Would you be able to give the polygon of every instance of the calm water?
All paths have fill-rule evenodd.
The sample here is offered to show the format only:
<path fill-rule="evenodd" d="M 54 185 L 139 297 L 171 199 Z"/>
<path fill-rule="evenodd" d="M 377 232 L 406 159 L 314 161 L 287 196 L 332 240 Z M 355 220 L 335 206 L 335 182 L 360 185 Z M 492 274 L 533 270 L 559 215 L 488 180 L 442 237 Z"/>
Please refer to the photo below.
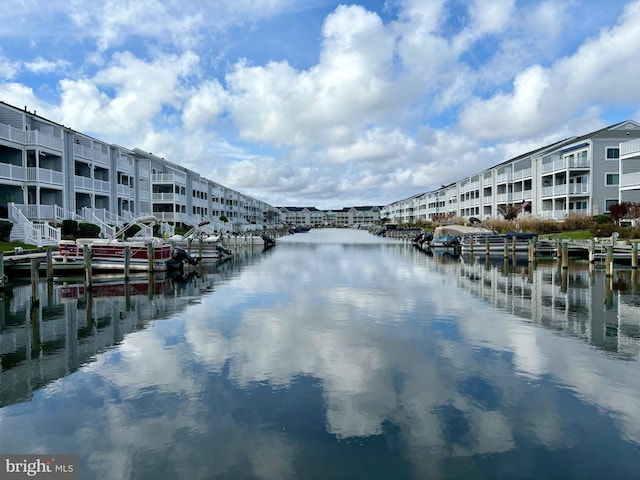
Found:
<path fill-rule="evenodd" d="M 151 289 L 145 281 L 133 281 L 127 291 L 116 282 L 99 284 L 91 295 L 78 283 L 42 285 L 40 306 L 32 309 L 28 284 L 6 292 L 0 307 L 0 453 L 74 453 L 80 456 L 80 479 L 207 479 L 212 478 L 301 479 L 526 479 L 638 478 L 640 455 L 640 304 L 636 273 L 619 271 L 611 281 L 587 265 L 574 265 L 564 272 L 553 262 L 539 264 L 535 270 L 501 260 L 472 262 L 425 254 L 406 245 L 350 230 L 316 230 L 280 239 L 274 250 L 241 256 L 233 262 L 184 278 L 158 279 Z"/>

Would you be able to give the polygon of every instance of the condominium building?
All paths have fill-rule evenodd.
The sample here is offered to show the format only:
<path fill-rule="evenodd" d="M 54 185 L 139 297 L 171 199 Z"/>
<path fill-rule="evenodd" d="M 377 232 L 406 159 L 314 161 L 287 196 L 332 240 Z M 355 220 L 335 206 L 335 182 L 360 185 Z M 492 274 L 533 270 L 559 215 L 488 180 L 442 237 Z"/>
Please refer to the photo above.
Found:
<path fill-rule="evenodd" d="M 478 172 L 435 190 L 422 193 L 397 201 L 384 207 L 381 216 L 395 223 L 410 223 L 454 217 L 498 218 L 507 206 L 520 205 L 521 211 L 538 217 L 559 220 L 572 213 L 594 215 L 608 212 L 610 205 L 623 201 L 640 202 L 640 124 L 630 119 L 584 135 L 568 138 L 513 158 L 485 170 Z"/>
<path fill-rule="evenodd" d="M 13 235 L 40 245 L 59 242 L 60 232 L 56 225 L 67 218 L 99 224 L 105 235 L 111 234 L 116 227 L 124 225 L 134 217 L 152 215 L 169 224 L 194 225 L 206 219 L 220 230 L 241 231 L 266 224 L 280 222 L 280 212 L 273 206 L 207 179 L 199 174 L 180 165 L 137 148 L 131 149 L 101 141 L 44 118 L 32 112 L 0 102 L 0 218 L 11 218 L 14 222 Z"/>

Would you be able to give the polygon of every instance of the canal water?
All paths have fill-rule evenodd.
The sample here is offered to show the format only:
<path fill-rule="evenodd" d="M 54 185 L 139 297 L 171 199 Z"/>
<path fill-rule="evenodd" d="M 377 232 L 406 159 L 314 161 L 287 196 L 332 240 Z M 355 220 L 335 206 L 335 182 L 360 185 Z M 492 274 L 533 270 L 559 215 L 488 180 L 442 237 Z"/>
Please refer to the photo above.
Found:
<path fill-rule="evenodd" d="M 578 262 L 565 271 L 554 261 L 541 262 L 530 270 L 525 259 L 462 259 L 442 254 L 430 256 L 406 243 L 376 237 L 364 231 L 319 229 L 282 238 L 267 252 L 245 252 L 232 261 L 180 277 L 132 279 L 127 285 L 117 278 L 100 280 L 89 293 L 81 282 L 41 284 L 39 304 L 32 303 L 30 285 L 18 285 L 5 291 L 0 303 L 0 453 L 78 454 L 80 479 L 532 479 L 637 478 L 640 455 L 640 306 L 637 272 L 618 270 L 608 279 L 600 269 Z"/>

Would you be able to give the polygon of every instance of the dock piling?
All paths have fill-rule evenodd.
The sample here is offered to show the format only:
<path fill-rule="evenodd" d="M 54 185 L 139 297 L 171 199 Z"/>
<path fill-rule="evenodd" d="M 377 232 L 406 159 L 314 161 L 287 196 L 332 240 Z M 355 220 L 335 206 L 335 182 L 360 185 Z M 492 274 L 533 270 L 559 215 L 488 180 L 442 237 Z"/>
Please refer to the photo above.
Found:
<path fill-rule="evenodd" d="M 605 262 L 606 272 L 606 276 L 608 277 L 612 276 L 613 272 L 613 245 L 607 245 L 606 248 L 606 258 Z"/>
<path fill-rule="evenodd" d="M 92 289 L 93 275 L 91 252 L 88 245 L 83 245 L 83 255 L 85 272 L 86 284 L 88 289 Z"/>
<path fill-rule="evenodd" d="M 562 268 L 564 269 L 568 269 L 569 264 L 568 247 L 568 243 L 566 242 L 561 242 Z"/>
<path fill-rule="evenodd" d="M 637 269 L 638 267 L 638 243 L 636 240 L 632 245 L 631 265 L 633 269 Z"/>
<path fill-rule="evenodd" d="M 127 280 L 130 278 L 130 267 L 131 253 L 131 249 L 130 245 L 126 245 L 125 248 L 124 269 L 124 279 Z"/>
<path fill-rule="evenodd" d="M 30 275 L 31 277 L 32 305 L 39 305 L 39 290 L 38 286 L 39 280 L 39 262 L 37 258 L 32 258 L 30 261 L 30 267 L 31 271 Z"/>

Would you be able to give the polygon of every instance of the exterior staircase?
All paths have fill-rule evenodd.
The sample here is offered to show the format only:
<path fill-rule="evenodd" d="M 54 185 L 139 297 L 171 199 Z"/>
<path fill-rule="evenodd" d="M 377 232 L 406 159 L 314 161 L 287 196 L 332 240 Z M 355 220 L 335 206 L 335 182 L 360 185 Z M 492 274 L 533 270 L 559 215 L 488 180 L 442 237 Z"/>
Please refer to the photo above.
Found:
<path fill-rule="evenodd" d="M 50 246 L 58 246 L 61 240 L 61 229 L 51 226 L 48 221 L 38 222 L 32 222 L 18 209 L 14 203 L 9 203 L 8 208 L 8 213 L 9 219 L 13 224 L 10 236 L 10 241 L 15 241 L 38 246 L 39 247 Z"/>

